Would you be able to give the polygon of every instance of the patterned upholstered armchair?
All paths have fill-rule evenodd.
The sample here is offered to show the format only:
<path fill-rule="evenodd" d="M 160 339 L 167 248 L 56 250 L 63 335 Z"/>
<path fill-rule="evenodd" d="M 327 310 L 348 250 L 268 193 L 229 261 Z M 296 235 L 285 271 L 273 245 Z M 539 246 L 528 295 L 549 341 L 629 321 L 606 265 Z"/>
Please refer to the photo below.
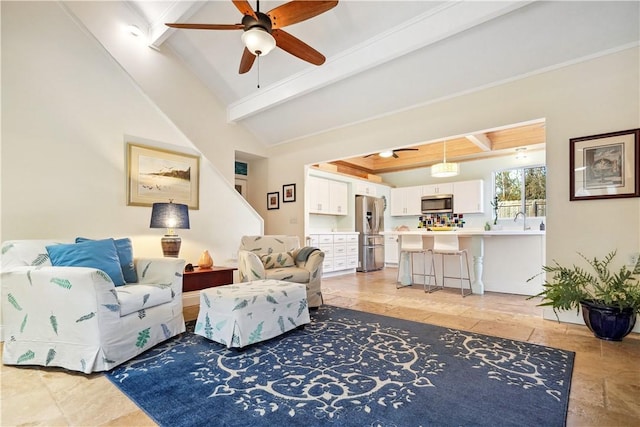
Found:
<path fill-rule="evenodd" d="M 130 272 L 137 280 L 133 283 L 120 283 L 116 286 L 109 273 L 97 268 L 72 266 L 53 266 L 48 247 L 74 247 L 50 241 L 36 240 L 15 240 L 3 242 L 1 279 L 2 293 L 3 363 L 10 365 L 29 365 L 56 366 L 86 373 L 109 370 L 173 336 L 185 331 L 182 307 L 182 277 L 185 260 L 174 258 L 134 259 L 132 252 L 129 260 Z M 122 260 L 115 254 L 116 261 Z"/>
<path fill-rule="evenodd" d="M 318 249 L 308 247 L 300 248 L 298 236 L 274 235 L 265 235 L 263 236 L 243 236 L 238 254 L 238 268 L 240 280 L 244 282 L 263 279 L 272 279 L 306 284 L 308 304 L 310 308 L 319 307 L 323 302 L 321 288 L 322 267 L 324 259 L 324 253 Z"/>

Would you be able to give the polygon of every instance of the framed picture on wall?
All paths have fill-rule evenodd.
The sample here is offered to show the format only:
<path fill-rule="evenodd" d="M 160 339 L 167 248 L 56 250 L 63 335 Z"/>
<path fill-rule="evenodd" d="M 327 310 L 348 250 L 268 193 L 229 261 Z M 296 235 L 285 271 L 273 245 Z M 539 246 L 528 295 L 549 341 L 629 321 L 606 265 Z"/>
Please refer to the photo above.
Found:
<path fill-rule="evenodd" d="M 151 206 L 156 202 L 171 202 L 185 204 L 191 209 L 199 209 L 199 156 L 182 153 L 154 147 L 127 143 L 127 169 L 128 189 L 127 205 L 140 206 Z"/>
<path fill-rule="evenodd" d="M 289 184 L 287 185 L 283 185 L 283 201 L 284 203 L 291 202 L 295 202 L 296 200 L 296 185 L 294 184 Z"/>
<path fill-rule="evenodd" d="M 570 139 L 570 201 L 596 199 L 640 197 L 640 129 L 631 129 L 633 130 L 622 131 Z"/>
<path fill-rule="evenodd" d="M 268 210 L 277 209 L 279 209 L 279 192 L 272 192 L 267 194 L 267 206 Z"/>

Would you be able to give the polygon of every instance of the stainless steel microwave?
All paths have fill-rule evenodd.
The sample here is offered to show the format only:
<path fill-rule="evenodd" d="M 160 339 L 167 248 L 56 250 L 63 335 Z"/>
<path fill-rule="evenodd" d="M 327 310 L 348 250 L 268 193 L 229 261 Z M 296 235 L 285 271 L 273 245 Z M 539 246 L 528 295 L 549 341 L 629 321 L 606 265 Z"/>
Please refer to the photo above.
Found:
<path fill-rule="evenodd" d="M 449 213 L 453 213 L 453 194 L 439 194 L 437 195 L 422 196 L 421 201 L 421 210 L 422 214 L 432 214 Z"/>

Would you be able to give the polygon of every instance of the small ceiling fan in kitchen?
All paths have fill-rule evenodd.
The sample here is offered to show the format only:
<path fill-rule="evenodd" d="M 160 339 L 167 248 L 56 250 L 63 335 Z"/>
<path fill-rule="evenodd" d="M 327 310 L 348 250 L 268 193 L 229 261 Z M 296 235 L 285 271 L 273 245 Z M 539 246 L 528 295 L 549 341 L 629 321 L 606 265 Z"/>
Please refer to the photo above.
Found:
<path fill-rule="evenodd" d="M 403 148 L 399 149 L 382 151 L 379 153 L 375 153 L 364 156 L 363 157 L 365 158 L 376 155 L 383 158 L 387 158 L 391 157 L 395 158 L 399 158 L 398 153 L 397 155 L 398 152 L 407 151 L 419 151 L 419 149 L 415 148 Z"/>
<path fill-rule="evenodd" d="M 233 24 L 200 24 L 178 23 L 165 23 L 169 27 L 181 29 L 218 30 L 243 30 L 242 39 L 245 46 L 241 59 L 239 70 L 240 74 L 246 73 L 251 69 L 256 57 L 266 55 L 276 46 L 292 55 L 315 65 L 320 65 L 324 63 L 326 58 L 318 51 L 281 28 L 304 21 L 326 12 L 337 5 L 339 1 L 291 1 L 275 8 L 265 13 L 260 12 L 259 0 L 256 3 L 256 11 L 252 8 L 247 0 L 232 0 L 232 2 L 243 15 L 241 23 Z"/>

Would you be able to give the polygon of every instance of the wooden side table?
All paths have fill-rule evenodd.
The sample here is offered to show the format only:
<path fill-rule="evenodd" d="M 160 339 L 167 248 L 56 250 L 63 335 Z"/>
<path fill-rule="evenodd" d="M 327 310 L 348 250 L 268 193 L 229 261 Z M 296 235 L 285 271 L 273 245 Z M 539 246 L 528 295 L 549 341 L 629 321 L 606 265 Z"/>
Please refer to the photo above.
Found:
<path fill-rule="evenodd" d="M 233 283 L 233 271 L 238 269 L 231 267 L 214 267 L 203 269 L 195 267 L 193 272 L 184 272 L 183 277 L 183 292 L 196 291 L 204 289 Z"/>

